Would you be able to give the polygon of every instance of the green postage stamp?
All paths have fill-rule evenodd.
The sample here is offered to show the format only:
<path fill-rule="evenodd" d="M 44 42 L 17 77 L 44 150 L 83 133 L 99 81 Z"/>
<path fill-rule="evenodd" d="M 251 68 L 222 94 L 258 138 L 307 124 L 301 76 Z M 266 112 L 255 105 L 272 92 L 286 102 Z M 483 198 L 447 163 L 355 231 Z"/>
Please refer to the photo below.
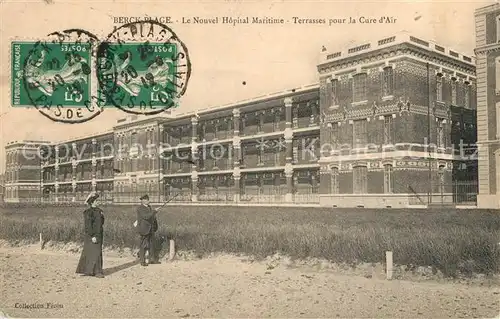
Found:
<path fill-rule="evenodd" d="M 11 42 L 11 70 L 12 74 L 11 93 L 11 103 L 13 107 L 31 107 L 35 106 L 44 107 L 86 107 L 90 100 L 92 60 L 90 43 L 60 43 L 22 42 Z"/>
<path fill-rule="evenodd" d="M 178 100 L 185 92 L 191 71 L 191 66 L 186 46 L 168 26 L 154 21 L 143 21 L 123 25 L 114 29 L 103 41 L 86 30 L 70 29 L 49 34 L 44 41 L 11 41 L 11 107 L 34 107 L 44 115 L 56 121 L 71 123 L 79 123 L 95 117 L 105 109 L 115 108 L 129 113 L 153 115 L 178 106 Z"/>
<path fill-rule="evenodd" d="M 23 42 L 12 42 L 12 89 L 12 107 L 38 106 L 42 108 L 55 107 L 70 107 L 83 108 L 88 107 L 92 100 L 92 82 L 99 78 L 106 82 L 105 88 L 97 91 L 97 100 L 102 107 L 136 109 L 176 107 L 175 98 L 177 90 L 177 45 L 173 43 L 108 43 L 104 55 L 96 57 L 100 67 L 93 68 L 92 44 Z"/>
<path fill-rule="evenodd" d="M 126 109 L 143 109 L 168 108 L 176 106 L 175 100 L 177 89 L 176 77 L 177 73 L 177 65 L 176 61 L 177 47 L 175 43 L 112 43 L 107 45 L 106 57 L 98 62 L 110 65 L 112 67 L 102 67 L 103 78 L 116 76 L 114 90 L 106 90 L 106 96 L 101 96 L 105 107 L 116 107 Z"/>

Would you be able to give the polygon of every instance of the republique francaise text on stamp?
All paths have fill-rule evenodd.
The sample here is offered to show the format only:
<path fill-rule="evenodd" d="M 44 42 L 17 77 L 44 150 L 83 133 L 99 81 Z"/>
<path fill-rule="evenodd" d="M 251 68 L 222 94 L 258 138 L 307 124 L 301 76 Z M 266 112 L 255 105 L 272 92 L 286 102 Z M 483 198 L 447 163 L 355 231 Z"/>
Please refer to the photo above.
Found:
<path fill-rule="evenodd" d="M 12 107 L 34 107 L 47 117 L 55 121 L 67 123 L 79 123 L 90 120 L 98 115 L 106 108 L 118 108 L 129 113 L 152 115 L 178 105 L 178 98 L 184 94 L 190 74 L 191 66 L 186 47 L 170 29 L 161 23 L 150 21 L 127 24 L 117 28 L 102 41 L 88 31 L 73 29 L 51 33 L 42 41 L 12 41 L 11 46 L 11 68 L 12 72 L 11 99 Z"/>

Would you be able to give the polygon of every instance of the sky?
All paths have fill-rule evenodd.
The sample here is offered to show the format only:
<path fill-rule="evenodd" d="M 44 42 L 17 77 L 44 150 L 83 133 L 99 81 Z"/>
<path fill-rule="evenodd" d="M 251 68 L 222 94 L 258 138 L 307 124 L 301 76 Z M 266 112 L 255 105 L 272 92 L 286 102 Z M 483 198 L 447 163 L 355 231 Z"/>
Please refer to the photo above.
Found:
<path fill-rule="evenodd" d="M 169 25 L 188 48 L 192 65 L 192 73 L 186 92 L 180 101 L 180 108 L 187 111 L 227 104 L 262 95 L 286 90 L 318 82 L 317 66 L 322 45 L 332 52 L 405 30 L 425 40 L 430 40 L 469 56 L 473 55 L 475 40 L 474 10 L 494 2 L 420 1 L 268 1 L 173 1 L 154 2 L 146 1 L 74 1 L 42 0 L 36 1 L 0 0 L 0 140 L 0 173 L 5 170 L 5 143 L 27 139 L 34 140 L 58 141 L 104 131 L 113 127 L 117 120 L 128 115 L 118 110 L 106 110 L 93 120 L 79 124 L 66 124 L 53 122 L 33 109 L 11 108 L 10 87 L 10 61 L 9 52 L 10 42 L 15 39 L 38 40 L 51 32 L 73 28 L 85 29 L 102 38 L 111 31 L 114 25 L 112 17 L 125 16 L 149 16 L 156 17 L 171 16 L 174 23 Z M 207 25 L 181 24 L 182 18 L 204 17 L 208 18 L 217 16 L 243 17 L 248 16 L 283 18 L 291 21 L 293 17 L 308 18 L 352 18 L 392 16 L 398 20 L 392 24 L 339 24 L 330 26 L 309 24 L 261 25 Z"/>

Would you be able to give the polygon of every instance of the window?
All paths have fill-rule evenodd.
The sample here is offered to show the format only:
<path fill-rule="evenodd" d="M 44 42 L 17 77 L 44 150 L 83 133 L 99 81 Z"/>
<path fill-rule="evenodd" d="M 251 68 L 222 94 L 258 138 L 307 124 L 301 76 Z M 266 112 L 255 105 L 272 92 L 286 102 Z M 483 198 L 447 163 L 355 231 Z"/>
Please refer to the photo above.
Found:
<path fill-rule="evenodd" d="M 263 165 L 263 159 L 264 153 L 265 143 L 264 143 L 259 144 L 261 145 L 257 144 L 258 153 L 257 151 L 257 165 Z"/>
<path fill-rule="evenodd" d="M 367 192 L 367 167 L 365 166 L 358 166 L 353 168 L 353 188 L 354 194 L 366 194 Z"/>
<path fill-rule="evenodd" d="M 393 76 L 393 68 L 391 67 L 385 67 L 383 70 L 383 79 L 382 83 L 383 83 L 382 91 L 383 97 L 389 96 L 393 95 L 393 89 L 394 85 Z"/>
<path fill-rule="evenodd" d="M 339 194 L 339 169 L 335 167 L 333 169 L 332 167 L 331 178 L 331 194 Z"/>
<path fill-rule="evenodd" d="M 358 74 L 353 77 L 353 102 L 359 102 L 367 100 L 366 93 L 367 89 L 366 86 L 366 82 L 367 74 L 365 73 L 361 73 L 363 74 Z"/>
<path fill-rule="evenodd" d="M 393 166 L 389 164 L 385 165 L 384 166 L 384 193 L 393 193 Z"/>
<path fill-rule="evenodd" d="M 274 114 L 273 131 L 278 131 L 280 130 L 281 112 L 279 109 L 275 109 L 274 111 L 273 109 Z"/>
<path fill-rule="evenodd" d="M 339 93 L 339 83 L 338 79 L 332 79 L 331 84 L 331 106 L 337 106 L 339 105 L 339 101 L 338 97 Z"/>
<path fill-rule="evenodd" d="M 392 134 L 393 132 L 392 127 L 393 123 L 393 119 L 392 115 L 390 115 L 384 117 L 384 145 L 388 145 L 393 143 Z"/>
<path fill-rule="evenodd" d="M 355 120 L 353 124 L 353 142 L 354 148 L 358 148 L 365 147 L 367 143 L 367 122 L 366 118 L 361 120 Z"/>
<path fill-rule="evenodd" d="M 455 78 L 453 78 L 451 84 L 451 91 L 452 105 L 457 105 L 457 90 L 458 80 L 457 82 Z"/>
<path fill-rule="evenodd" d="M 445 166 L 440 164 L 438 173 L 439 181 L 439 193 L 442 194 L 444 193 L 445 175 L 444 176 Z"/>
<path fill-rule="evenodd" d="M 442 101 L 443 95 L 443 79 L 441 75 L 439 75 L 437 76 L 436 89 L 436 100 L 438 101 Z"/>
<path fill-rule="evenodd" d="M 445 125 L 443 119 L 438 119 L 437 132 L 437 146 L 438 148 L 442 148 L 446 147 L 445 142 Z"/>
<path fill-rule="evenodd" d="M 258 112 L 257 116 L 258 118 L 257 127 L 258 125 L 258 132 L 262 132 L 263 131 L 265 115 L 264 112 Z"/>
<path fill-rule="evenodd" d="M 465 83 L 464 94 L 464 104 L 465 108 L 470 108 L 470 90 L 471 86 L 470 86 L 469 82 L 466 81 Z"/>
<path fill-rule="evenodd" d="M 334 150 L 338 149 L 339 128 L 339 127 L 338 123 L 331 123 L 330 132 L 330 138 L 329 138 L 332 144 L 332 149 Z"/>
<path fill-rule="evenodd" d="M 131 145 L 133 145 L 137 143 L 137 133 L 135 132 L 134 131 L 131 135 Z"/>
<path fill-rule="evenodd" d="M 293 163 L 298 163 L 299 157 L 298 146 L 294 145 L 296 146 L 293 146 L 292 150 L 293 156 Z"/>

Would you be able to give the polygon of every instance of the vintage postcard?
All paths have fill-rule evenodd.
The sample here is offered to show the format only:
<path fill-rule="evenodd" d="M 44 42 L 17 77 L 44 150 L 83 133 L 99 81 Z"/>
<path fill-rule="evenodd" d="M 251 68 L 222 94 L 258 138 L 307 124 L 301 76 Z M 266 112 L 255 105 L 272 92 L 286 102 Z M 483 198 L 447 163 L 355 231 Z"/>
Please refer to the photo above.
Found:
<path fill-rule="evenodd" d="M 500 318 L 500 4 L 494 1 L 339 1 L 256 1 L 0 0 L 0 260 L 1 278 L 0 318 L 34 317 L 163 318 L 177 317 L 280 318 Z"/>

